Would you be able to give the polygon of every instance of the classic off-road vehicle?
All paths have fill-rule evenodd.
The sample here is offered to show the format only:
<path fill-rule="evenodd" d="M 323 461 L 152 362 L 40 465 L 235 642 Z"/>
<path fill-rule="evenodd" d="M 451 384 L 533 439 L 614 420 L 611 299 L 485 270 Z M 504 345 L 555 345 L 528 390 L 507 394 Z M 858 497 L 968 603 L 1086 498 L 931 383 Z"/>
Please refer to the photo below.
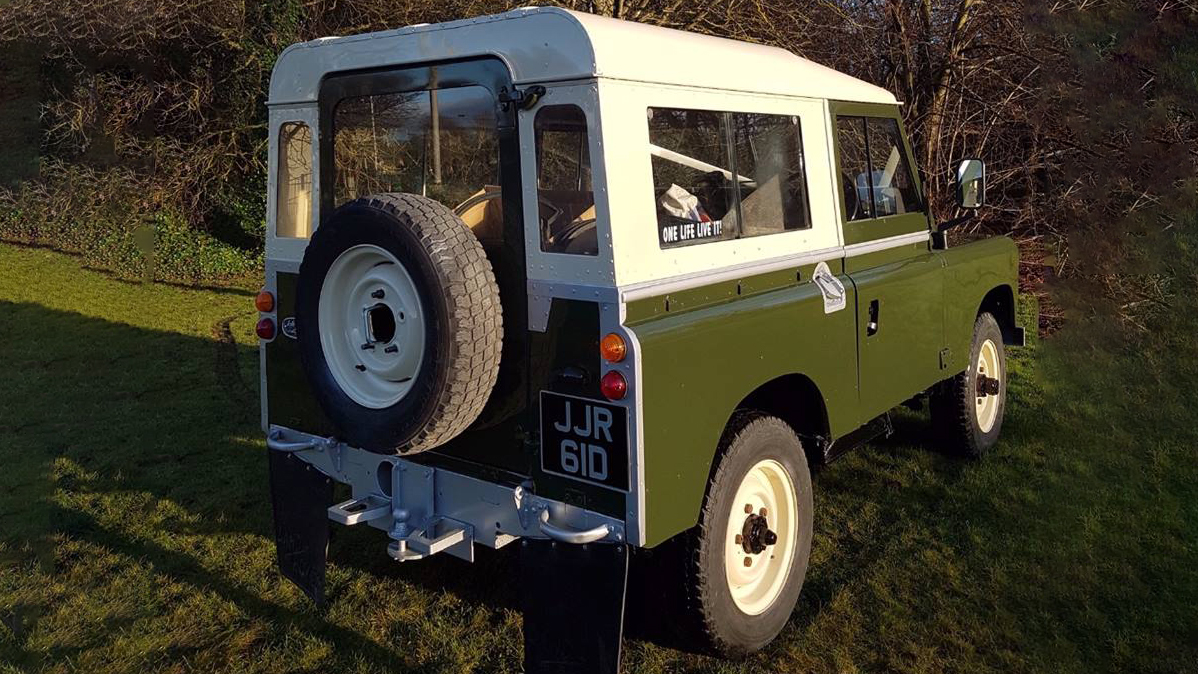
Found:
<path fill-rule="evenodd" d="M 407 562 L 443 552 L 472 561 L 476 544 L 497 548 L 521 539 L 527 668 L 617 668 L 630 549 L 653 563 L 656 598 L 681 597 L 667 621 L 690 625 L 703 646 L 729 656 L 761 648 L 779 632 L 797 602 L 814 532 L 810 468 L 890 429 L 888 410 L 927 393 L 933 424 L 952 451 L 977 456 L 995 444 L 1002 423 L 1006 377 L 1003 346 L 1023 341 L 1015 316 L 1017 250 L 1003 237 L 946 249 L 943 224 L 930 221 L 896 100 L 889 92 L 780 50 L 547 8 L 529 8 L 494 16 L 294 45 L 280 56 L 269 87 L 270 191 L 265 290 L 259 295 L 263 408 L 281 569 L 318 601 L 322 599 L 328 521 L 379 528 L 392 558 Z M 966 159 L 957 172 L 960 206 L 974 209 L 984 201 L 984 165 Z M 352 499 L 332 504 L 331 483 L 348 484 Z"/>

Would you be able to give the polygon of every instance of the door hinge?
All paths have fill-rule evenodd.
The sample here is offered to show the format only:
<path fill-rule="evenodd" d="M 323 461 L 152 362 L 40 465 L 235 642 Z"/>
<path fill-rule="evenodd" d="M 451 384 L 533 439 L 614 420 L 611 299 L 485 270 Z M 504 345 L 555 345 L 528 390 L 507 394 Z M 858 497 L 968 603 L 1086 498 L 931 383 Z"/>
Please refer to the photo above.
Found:
<path fill-rule="evenodd" d="M 948 347 L 940 350 L 939 354 L 940 368 L 942 370 L 948 369 L 951 359 L 951 351 Z"/>
<path fill-rule="evenodd" d="M 516 89 L 508 90 L 506 87 L 501 89 L 499 93 L 499 99 L 506 110 L 510 104 L 515 104 L 518 109 L 523 110 L 531 109 L 546 93 L 546 87 L 539 85 L 534 85 L 521 89 Z"/>

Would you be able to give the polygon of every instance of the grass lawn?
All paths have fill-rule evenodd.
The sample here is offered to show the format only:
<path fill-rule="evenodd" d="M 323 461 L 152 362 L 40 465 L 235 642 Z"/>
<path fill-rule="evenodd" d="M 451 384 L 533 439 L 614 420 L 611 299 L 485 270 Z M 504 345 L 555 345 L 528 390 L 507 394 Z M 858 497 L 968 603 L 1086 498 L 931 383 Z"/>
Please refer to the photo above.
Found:
<path fill-rule="evenodd" d="M 474 566 L 445 557 L 401 566 L 388 559 L 380 532 L 340 529 L 332 542 L 328 609 L 319 612 L 275 572 L 263 442 L 258 426 L 257 361 L 251 291 L 130 284 L 82 267 L 79 259 L 41 250 L 0 247 L 0 672 L 67 672 L 511 672 L 520 669 L 515 550 L 482 551 Z M 896 437 L 845 457 L 816 475 L 817 536 L 805 590 L 787 630 L 767 651 L 743 662 L 724 662 L 632 640 L 627 646 L 626 672 L 788 672 L 1065 672 L 1198 671 L 1198 343 L 1195 314 L 1187 309 L 1158 319 L 1162 331 L 1138 348 L 1103 346 L 1079 330 L 1014 354 L 1004 439 L 994 455 L 974 464 L 942 456 L 925 440 L 923 415 L 903 412 Z"/>

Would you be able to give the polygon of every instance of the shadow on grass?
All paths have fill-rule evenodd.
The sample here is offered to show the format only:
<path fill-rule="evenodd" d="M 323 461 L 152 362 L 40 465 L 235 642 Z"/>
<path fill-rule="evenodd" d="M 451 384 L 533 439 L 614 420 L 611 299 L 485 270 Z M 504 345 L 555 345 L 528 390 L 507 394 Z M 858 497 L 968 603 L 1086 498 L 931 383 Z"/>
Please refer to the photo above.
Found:
<path fill-rule="evenodd" d="M 0 539 L 6 543 L 0 565 L 16 567 L 33 562 L 49 575 L 57 573 L 61 537 L 90 543 L 153 566 L 156 573 L 220 595 L 253 617 L 302 631 L 347 648 L 381 668 L 405 668 L 402 649 L 389 648 L 324 618 L 321 612 L 288 608 L 203 565 L 198 553 L 167 548 L 175 536 L 247 534 L 273 541 L 265 453 L 259 426 L 255 372 L 242 371 L 254 350 L 233 342 L 143 329 L 26 303 L 0 302 L 0 349 L 6 363 L 0 374 L 0 453 L 6 466 L 0 477 Z M 445 556 L 432 563 L 399 565 L 385 555 L 386 535 L 375 529 L 335 529 L 331 561 L 382 579 L 395 578 L 438 592 L 448 592 L 474 604 L 513 609 L 516 595 L 504 578 L 514 577 L 515 551 L 481 549 L 474 566 Z M 28 632 L 37 615 L 51 607 L 30 606 L 2 612 L 14 635 Z M 18 646 L 17 659 L 28 664 L 77 656 L 66 647 L 31 653 Z M 226 320 L 212 329 L 231 336 Z M 331 603 L 339 599 L 334 585 Z"/>

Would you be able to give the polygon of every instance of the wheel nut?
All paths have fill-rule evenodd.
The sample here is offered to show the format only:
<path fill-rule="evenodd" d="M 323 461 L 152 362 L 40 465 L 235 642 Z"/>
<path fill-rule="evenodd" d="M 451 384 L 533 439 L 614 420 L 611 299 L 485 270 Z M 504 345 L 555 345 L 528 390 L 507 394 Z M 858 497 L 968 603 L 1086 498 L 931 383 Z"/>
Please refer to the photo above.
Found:
<path fill-rule="evenodd" d="M 739 545 L 743 544 L 743 536 L 740 534 L 736 534 L 734 540 L 735 544 Z"/>
<path fill-rule="evenodd" d="M 764 517 L 768 516 L 767 515 L 767 509 L 763 506 L 759 511 L 759 516 Z"/>
<path fill-rule="evenodd" d="M 371 293 L 371 297 L 375 299 L 381 299 L 385 297 L 384 289 L 377 289 Z"/>
<path fill-rule="evenodd" d="M 744 510 L 746 514 L 750 514 L 753 512 L 751 504 L 746 504 L 745 503 Z"/>
<path fill-rule="evenodd" d="M 747 567 L 751 567 L 752 563 L 752 558 L 748 557 L 744 557 L 744 566 Z"/>

